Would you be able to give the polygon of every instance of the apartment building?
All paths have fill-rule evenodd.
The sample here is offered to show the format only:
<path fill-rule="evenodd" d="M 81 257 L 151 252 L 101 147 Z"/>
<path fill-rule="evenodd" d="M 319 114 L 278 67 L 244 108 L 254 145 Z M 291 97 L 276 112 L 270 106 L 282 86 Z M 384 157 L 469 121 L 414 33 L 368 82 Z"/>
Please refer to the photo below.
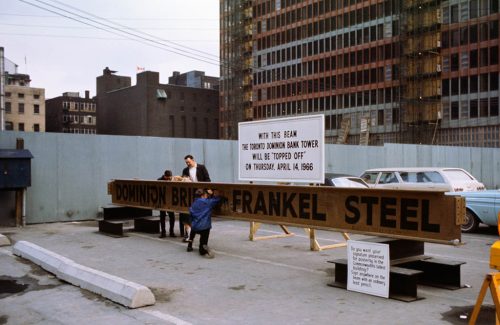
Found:
<path fill-rule="evenodd" d="M 9 130 L 29 132 L 45 132 L 45 89 L 30 87 L 31 80 L 29 75 L 25 74 L 21 74 L 17 72 L 17 65 L 8 60 L 8 64 L 6 64 L 5 77 L 4 98 L 5 112 L 4 110 L 5 130 Z"/>
<path fill-rule="evenodd" d="M 96 110 L 96 102 L 95 98 L 90 98 L 90 93 L 87 89 L 85 92 L 85 97 L 80 97 L 80 92 L 65 92 L 60 96 L 46 100 L 46 132 L 74 133 L 79 134 L 96 134 L 97 129 L 96 124 L 97 115 Z"/>

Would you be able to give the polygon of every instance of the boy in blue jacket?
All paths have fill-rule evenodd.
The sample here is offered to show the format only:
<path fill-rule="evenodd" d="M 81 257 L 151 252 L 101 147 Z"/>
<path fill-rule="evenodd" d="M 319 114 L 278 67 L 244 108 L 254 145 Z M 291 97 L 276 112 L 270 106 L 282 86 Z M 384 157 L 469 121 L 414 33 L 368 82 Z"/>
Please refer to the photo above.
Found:
<path fill-rule="evenodd" d="M 211 226 L 211 217 L 213 208 L 220 202 L 221 198 L 217 196 L 212 197 L 212 191 L 207 189 L 197 189 L 195 193 L 195 199 L 192 205 L 189 209 L 192 221 L 190 236 L 188 243 L 187 251 L 190 252 L 193 250 L 192 245 L 196 234 L 200 234 L 199 249 L 200 256 L 201 255 L 208 258 L 212 258 L 215 256 L 208 246 L 208 242 Z"/>

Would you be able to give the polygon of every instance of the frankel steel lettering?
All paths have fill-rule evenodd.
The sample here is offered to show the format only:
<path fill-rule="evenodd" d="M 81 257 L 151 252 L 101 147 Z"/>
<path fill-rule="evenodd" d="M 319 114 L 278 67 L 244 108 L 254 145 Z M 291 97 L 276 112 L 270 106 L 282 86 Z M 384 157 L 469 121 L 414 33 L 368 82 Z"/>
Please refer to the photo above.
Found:
<path fill-rule="evenodd" d="M 152 185 L 140 184 L 116 184 L 116 199 L 120 201 L 126 201 L 141 204 L 151 205 L 156 206 L 160 206 L 166 204 L 166 192 L 167 190 L 165 186 Z"/>
<path fill-rule="evenodd" d="M 258 191 L 255 196 L 253 192 L 245 190 L 233 190 L 232 195 L 232 208 L 233 212 L 239 212 L 245 214 L 257 214 L 284 217 L 307 219 L 325 221 L 326 219 L 326 213 L 318 212 L 318 198 L 317 194 L 303 193 L 271 192 Z"/>
<path fill-rule="evenodd" d="M 379 226 L 387 228 L 398 228 L 398 218 L 399 220 L 399 228 L 403 230 L 419 230 L 419 225 L 421 231 L 439 233 L 440 231 L 440 225 L 430 223 L 430 204 L 429 200 L 423 199 L 422 200 L 406 198 L 396 199 L 398 198 L 384 197 L 379 198 L 370 196 L 364 197 L 352 196 L 348 196 L 345 201 L 345 208 L 348 213 L 345 214 L 345 221 L 349 224 L 358 224 L 365 222 L 367 226 L 373 225 L 373 217 L 377 208 L 379 212 Z M 365 221 L 361 220 L 361 214 L 366 216 Z M 399 216 L 397 213 L 399 206 Z"/>

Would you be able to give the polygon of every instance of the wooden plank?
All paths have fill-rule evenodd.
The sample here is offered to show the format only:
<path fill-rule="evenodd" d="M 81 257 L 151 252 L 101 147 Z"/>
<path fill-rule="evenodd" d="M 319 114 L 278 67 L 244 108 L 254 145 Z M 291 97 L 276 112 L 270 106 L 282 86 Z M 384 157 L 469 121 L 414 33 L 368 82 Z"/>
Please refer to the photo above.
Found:
<path fill-rule="evenodd" d="M 250 229 L 249 240 L 254 241 L 260 240 L 264 240 L 278 238 L 284 238 L 294 236 L 294 233 L 290 232 L 286 226 L 282 225 L 280 225 L 280 226 L 284 233 L 282 234 L 271 235 L 263 236 L 256 236 L 256 233 L 260 227 L 261 223 L 254 222 L 250 222 Z"/>
<path fill-rule="evenodd" d="M 15 208 L 16 226 L 18 227 L 22 227 L 23 225 L 22 219 L 23 215 L 23 189 L 16 189 L 15 192 Z"/>
<path fill-rule="evenodd" d="M 457 206 L 462 206 L 462 199 L 447 195 L 438 191 L 423 191 L 324 187 L 320 186 L 259 185 L 255 184 L 197 183 L 150 181 L 141 180 L 114 180 L 109 184 L 108 189 L 112 197 L 112 203 L 125 206 L 186 212 L 191 204 L 196 188 L 207 187 L 217 190 L 226 200 L 214 215 L 233 219 L 299 227 L 331 230 L 352 233 L 358 233 L 458 245 L 461 240 L 461 231 L 457 221 L 462 219 L 456 215 L 465 212 Z"/>

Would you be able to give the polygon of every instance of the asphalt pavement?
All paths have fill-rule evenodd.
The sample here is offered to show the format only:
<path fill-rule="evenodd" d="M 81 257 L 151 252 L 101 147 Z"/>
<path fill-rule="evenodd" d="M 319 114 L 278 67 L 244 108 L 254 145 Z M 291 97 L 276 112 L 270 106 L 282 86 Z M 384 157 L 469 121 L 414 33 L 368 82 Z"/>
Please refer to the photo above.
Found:
<path fill-rule="evenodd" d="M 277 324 L 466 324 L 485 276 L 489 271 L 489 248 L 498 237 L 494 230 L 482 227 L 478 233 L 463 236 L 464 245 L 456 247 L 437 244 L 425 244 L 425 254 L 433 257 L 464 261 L 462 268 L 462 289 L 448 290 L 419 285 L 418 294 L 422 299 L 409 303 L 362 294 L 328 286 L 333 281 L 334 265 L 326 261 L 346 257 L 346 248 L 337 248 L 318 252 L 310 251 L 308 235 L 301 228 L 289 228 L 296 234 L 292 237 L 253 241 L 248 241 L 249 223 L 215 218 L 209 244 L 215 253 L 215 259 L 202 258 L 197 252 L 186 252 L 186 245 L 179 237 L 160 239 L 158 235 L 130 232 L 124 238 L 116 238 L 98 233 L 96 221 L 30 225 L 23 228 L 0 228 L 0 232 L 10 238 L 13 243 L 20 240 L 28 241 L 71 259 L 78 263 L 149 287 L 156 296 L 156 305 L 135 309 L 129 309 L 92 293 L 61 281 L 32 263 L 12 255 L 10 246 L 0 247 L 0 324 Z M 488 292 L 477 324 L 494 324 L 494 310 L 491 297 Z M 343 242 L 342 234 L 328 231 L 316 231 L 321 246 Z M 281 233 L 279 226 L 263 225 L 257 235 L 273 235 Z M 363 239 L 362 235 L 351 235 L 352 239 Z"/>

